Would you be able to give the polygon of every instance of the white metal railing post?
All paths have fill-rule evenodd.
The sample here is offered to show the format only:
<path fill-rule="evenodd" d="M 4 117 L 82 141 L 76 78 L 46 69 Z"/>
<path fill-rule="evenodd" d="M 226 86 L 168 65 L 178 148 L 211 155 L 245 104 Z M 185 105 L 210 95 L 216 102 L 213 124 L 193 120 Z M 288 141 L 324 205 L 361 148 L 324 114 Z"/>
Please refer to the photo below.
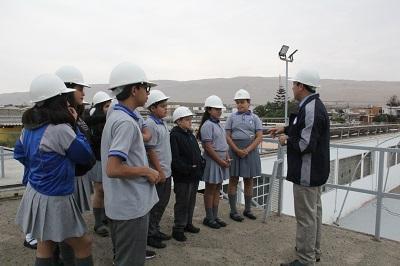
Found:
<path fill-rule="evenodd" d="M 1 177 L 4 178 L 5 176 L 5 171 L 4 166 L 5 168 L 4 161 L 4 147 L 2 146 L 0 146 L 0 152 L 1 160 L 0 158 L 1 167 L 0 165 L 1 169 Z"/>
<path fill-rule="evenodd" d="M 379 155 L 379 161 L 378 178 L 377 199 L 376 211 L 375 232 L 375 240 L 380 241 L 381 217 L 382 205 L 383 196 L 383 192 L 382 190 L 383 188 L 384 168 L 384 158 L 385 152 L 380 150 Z"/>
<path fill-rule="evenodd" d="M 282 163 L 278 164 L 277 171 L 277 176 L 279 180 L 279 185 L 278 190 L 279 188 L 278 199 L 278 216 L 280 216 L 282 212 L 283 193 L 283 179 L 284 159 L 284 152 L 283 148 L 279 143 L 278 146 L 277 160 L 282 160 Z"/>

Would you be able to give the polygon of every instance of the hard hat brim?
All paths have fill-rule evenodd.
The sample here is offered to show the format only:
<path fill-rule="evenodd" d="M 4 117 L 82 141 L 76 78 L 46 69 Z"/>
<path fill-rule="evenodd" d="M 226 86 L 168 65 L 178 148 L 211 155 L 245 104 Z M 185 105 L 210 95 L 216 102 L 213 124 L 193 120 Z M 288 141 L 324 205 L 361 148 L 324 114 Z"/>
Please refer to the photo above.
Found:
<path fill-rule="evenodd" d="M 156 103 L 170 99 L 170 98 L 171 97 L 167 96 L 165 97 L 164 97 L 160 99 L 155 102 L 147 103 L 146 101 L 145 108 L 151 107 L 150 106 L 155 104 Z"/>
<path fill-rule="evenodd" d="M 295 78 L 288 78 L 288 81 L 297 82 L 303 83 L 302 82 Z M 315 86 L 315 85 L 306 84 L 306 85 L 317 88 L 320 88 L 320 85 Z"/>
<path fill-rule="evenodd" d="M 88 84 L 79 82 L 72 82 L 74 83 L 81 86 L 85 87 L 90 88 L 90 86 Z"/>
<path fill-rule="evenodd" d="M 122 86 L 126 86 L 132 84 L 132 85 L 135 84 L 142 84 L 146 83 L 147 84 L 151 87 L 155 87 L 159 85 L 158 84 L 148 81 L 144 81 L 140 82 L 132 83 L 130 82 L 118 84 L 115 84 L 109 87 L 108 86 L 108 90 L 113 90 L 117 88 Z"/>
<path fill-rule="evenodd" d="M 226 109 L 226 107 L 224 106 L 204 106 L 204 108 L 208 107 L 213 108 Z"/>
<path fill-rule="evenodd" d="M 72 88 L 71 88 L 67 88 L 63 90 L 62 93 L 62 94 L 71 93 L 69 92 L 74 92 L 77 90 Z"/>

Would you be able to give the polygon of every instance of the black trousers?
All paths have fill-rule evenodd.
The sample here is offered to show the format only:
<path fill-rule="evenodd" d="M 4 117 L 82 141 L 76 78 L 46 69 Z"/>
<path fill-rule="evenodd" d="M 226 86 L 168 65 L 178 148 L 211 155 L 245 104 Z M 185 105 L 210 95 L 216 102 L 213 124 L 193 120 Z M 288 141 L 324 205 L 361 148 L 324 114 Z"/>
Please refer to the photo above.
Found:
<path fill-rule="evenodd" d="M 174 183 L 174 189 L 176 200 L 174 207 L 174 224 L 173 231 L 179 231 L 183 232 L 187 224 L 192 224 L 193 214 L 196 202 L 196 196 L 198 188 L 199 181 L 188 183 Z"/>
<path fill-rule="evenodd" d="M 160 232 L 160 225 L 159 225 L 163 214 L 169 202 L 171 191 L 171 177 L 168 177 L 164 183 L 160 183 L 156 184 L 156 189 L 158 194 L 159 200 L 156 205 L 154 205 L 150 212 L 148 235 L 150 237 L 156 235 L 159 230 Z"/>

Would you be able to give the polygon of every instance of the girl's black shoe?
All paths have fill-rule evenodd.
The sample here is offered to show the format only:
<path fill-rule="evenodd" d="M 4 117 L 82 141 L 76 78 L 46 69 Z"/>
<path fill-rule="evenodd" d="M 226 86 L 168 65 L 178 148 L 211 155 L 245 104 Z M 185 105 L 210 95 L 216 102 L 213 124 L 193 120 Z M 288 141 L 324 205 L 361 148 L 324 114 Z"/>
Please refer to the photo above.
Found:
<path fill-rule="evenodd" d="M 203 223 L 205 225 L 211 228 L 215 229 L 219 229 L 221 226 L 214 220 L 210 220 L 206 218 L 204 218 Z"/>
<path fill-rule="evenodd" d="M 244 210 L 243 215 L 249 218 L 250 219 L 255 220 L 256 218 L 256 216 L 250 211 L 245 211 Z"/>
<path fill-rule="evenodd" d="M 218 218 L 215 219 L 215 220 L 220 226 L 221 227 L 226 227 L 227 225 L 222 219 Z"/>

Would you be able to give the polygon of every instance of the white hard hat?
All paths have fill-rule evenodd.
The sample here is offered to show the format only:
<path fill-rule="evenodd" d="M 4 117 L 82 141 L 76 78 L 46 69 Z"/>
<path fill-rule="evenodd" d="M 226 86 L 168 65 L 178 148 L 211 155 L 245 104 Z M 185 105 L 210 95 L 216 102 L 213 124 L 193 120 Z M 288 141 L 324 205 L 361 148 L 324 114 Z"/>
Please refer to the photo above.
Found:
<path fill-rule="evenodd" d="M 112 71 L 110 75 L 109 82 L 109 90 L 113 90 L 119 87 L 131 84 L 145 83 L 152 87 L 157 86 L 157 84 L 150 82 L 147 78 L 145 73 L 142 68 L 136 65 L 129 62 L 125 62 L 116 66 Z M 114 92 L 115 95 L 119 94 L 121 91 L 120 89 L 119 92 Z"/>
<path fill-rule="evenodd" d="M 155 103 L 165 100 L 169 99 L 171 97 L 166 96 L 162 91 L 158 90 L 151 90 L 147 100 L 146 105 L 145 107 L 147 108 L 154 104 Z"/>
<path fill-rule="evenodd" d="M 111 98 L 107 93 L 103 91 L 101 91 L 97 92 L 93 97 L 93 99 L 92 103 L 94 106 L 100 103 L 112 100 L 112 96 Z"/>
<path fill-rule="evenodd" d="M 291 81 L 293 81 L 301 83 L 312 87 L 319 88 L 320 86 L 320 77 L 317 71 L 307 69 L 303 69 L 296 73 L 295 77 L 288 79 Z"/>
<path fill-rule="evenodd" d="M 71 89 L 67 88 L 62 80 L 57 76 L 53 74 L 42 74 L 34 79 L 31 83 L 30 88 L 30 98 L 32 103 L 37 103 L 61 94 L 75 91 L 75 89 Z"/>
<path fill-rule="evenodd" d="M 55 74 L 59 77 L 65 82 L 63 83 L 72 83 L 83 86 L 84 87 L 91 87 L 85 83 L 83 77 L 82 73 L 75 67 L 73 66 L 62 66 L 57 70 Z"/>
<path fill-rule="evenodd" d="M 222 101 L 219 97 L 215 95 L 211 95 L 205 101 L 205 105 L 204 107 L 223 108 L 225 108 Z"/>
<path fill-rule="evenodd" d="M 189 116 L 193 116 L 193 114 L 188 107 L 180 106 L 176 108 L 173 113 L 173 122 L 176 122 L 178 119 Z"/>
<path fill-rule="evenodd" d="M 234 99 L 235 100 L 246 99 L 250 100 L 251 99 L 250 96 L 249 92 L 243 89 L 238 90 L 235 94 Z"/>

